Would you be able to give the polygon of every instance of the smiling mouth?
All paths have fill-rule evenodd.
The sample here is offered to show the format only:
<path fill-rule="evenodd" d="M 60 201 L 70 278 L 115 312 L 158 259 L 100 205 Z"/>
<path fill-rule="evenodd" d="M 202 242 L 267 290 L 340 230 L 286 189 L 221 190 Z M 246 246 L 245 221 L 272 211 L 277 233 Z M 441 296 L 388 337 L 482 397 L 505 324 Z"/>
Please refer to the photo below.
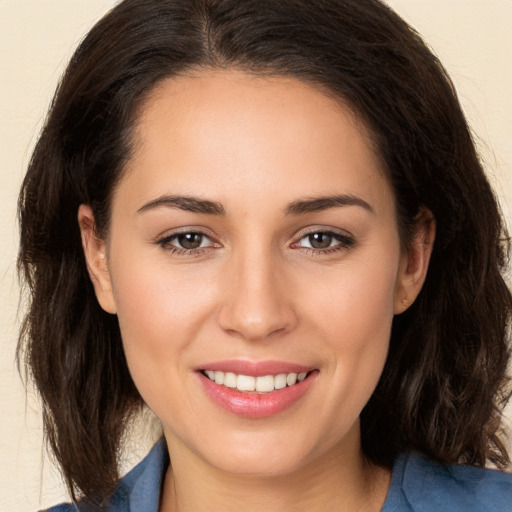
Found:
<path fill-rule="evenodd" d="M 306 379 L 311 372 L 289 373 L 282 373 L 275 375 L 268 375 L 256 377 L 228 372 L 209 370 L 201 370 L 202 374 L 215 383 L 241 392 L 262 394 L 267 393 L 271 393 L 277 390 L 283 389 L 288 387 L 292 387 Z"/>

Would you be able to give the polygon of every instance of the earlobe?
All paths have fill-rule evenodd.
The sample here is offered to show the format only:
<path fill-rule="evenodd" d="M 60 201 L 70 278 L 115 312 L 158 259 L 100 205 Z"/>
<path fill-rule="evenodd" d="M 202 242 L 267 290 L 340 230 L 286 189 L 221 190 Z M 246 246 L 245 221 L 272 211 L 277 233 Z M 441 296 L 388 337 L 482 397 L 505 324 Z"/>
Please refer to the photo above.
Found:
<path fill-rule="evenodd" d="M 409 242 L 407 249 L 404 253 L 401 263 L 395 291 L 395 302 L 394 313 L 399 314 L 407 310 L 414 301 L 420 292 L 426 278 L 435 238 L 435 234 L 436 228 L 434 216 L 427 208 L 421 207 L 419 212 L 416 217 L 412 235 Z"/>
<path fill-rule="evenodd" d="M 97 299 L 101 307 L 107 312 L 112 314 L 116 314 L 116 307 L 112 291 L 112 286 L 107 261 L 107 249 L 105 241 L 99 238 L 96 233 L 94 216 L 91 207 L 82 203 L 79 208 L 78 213 L 78 221 L 80 229 L 83 249 L 89 275 L 94 287 Z"/>

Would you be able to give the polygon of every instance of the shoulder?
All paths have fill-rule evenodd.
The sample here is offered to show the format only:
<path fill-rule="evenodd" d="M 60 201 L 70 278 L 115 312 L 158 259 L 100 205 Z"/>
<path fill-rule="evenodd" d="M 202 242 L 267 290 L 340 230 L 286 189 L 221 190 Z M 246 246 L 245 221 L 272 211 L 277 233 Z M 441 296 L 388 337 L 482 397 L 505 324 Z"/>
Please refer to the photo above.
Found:
<path fill-rule="evenodd" d="M 128 473 L 121 481 L 109 504 L 108 511 L 116 512 L 133 511 L 158 512 L 159 501 L 163 482 L 167 468 L 169 464 L 169 458 L 166 444 L 164 438 L 156 443 L 147 456 Z"/>
<path fill-rule="evenodd" d="M 135 510 L 149 512 L 157 512 L 161 487 L 169 461 L 165 442 L 162 438 L 152 449 L 146 457 L 121 479 L 115 491 L 108 502 L 106 512 L 127 512 Z M 82 502 L 70 504 L 61 504 L 41 512 L 87 512 L 95 510 Z"/>
<path fill-rule="evenodd" d="M 439 510 L 446 512 L 458 511 L 473 512 L 512 512 L 512 475 L 494 470 L 458 465 L 442 465 L 418 454 L 403 455 L 397 460 L 393 472 L 392 481 L 388 498 L 383 512 L 399 511 L 424 512 Z M 401 509 L 398 503 L 402 503 Z"/>
<path fill-rule="evenodd" d="M 55 506 L 40 512 L 76 512 L 76 509 L 77 510 L 73 504 L 61 504 L 56 506 Z"/>

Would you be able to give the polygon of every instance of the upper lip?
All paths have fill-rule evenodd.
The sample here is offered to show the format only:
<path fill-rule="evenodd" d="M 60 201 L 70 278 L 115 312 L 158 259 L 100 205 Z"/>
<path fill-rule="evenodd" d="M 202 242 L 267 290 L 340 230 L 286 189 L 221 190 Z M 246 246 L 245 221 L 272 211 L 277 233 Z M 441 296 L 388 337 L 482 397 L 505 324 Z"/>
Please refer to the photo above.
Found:
<path fill-rule="evenodd" d="M 262 361 L 236 360 L 225 360 L 223 361 L 213 361 L 202 365 L 196 368 L 197 371 L 206 370 L 230 372 L 240 375 L 244 375 L 257 377 L 261 376 L 307 372 L 314 370 L 315 368 L 305 365 L 290 362 L 270 360 Z"/>

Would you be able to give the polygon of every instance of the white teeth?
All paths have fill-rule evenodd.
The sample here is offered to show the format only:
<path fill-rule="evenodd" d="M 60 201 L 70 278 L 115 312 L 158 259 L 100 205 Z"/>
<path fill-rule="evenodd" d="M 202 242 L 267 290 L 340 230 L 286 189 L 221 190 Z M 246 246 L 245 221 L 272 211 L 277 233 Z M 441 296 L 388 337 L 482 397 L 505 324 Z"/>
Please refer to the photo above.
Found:
<path fill-rule="evenodd" d="M 288 386 L 291 386 L 295 384 L 297 380 L 297 374 L 295 373 L 289 373 L 286 378 L 286 382 Z"/>
<path fill-rule="evenodd" d="M 270 392 L 274 390 L 274 387 L 275 379 L 272 375 L 269 375 L 265 376 L 260 376 L 256 378 L 256 391 L 261 392 Z"/>
<path fill-rule="evenodd" d="M 236 386 L 239 391 L 254 391 L 256 386 L 256 378 L 251 376 L 239 375 L 237 377 L 237 386 Z"/>
<path fill-rule="evenodd" d="M 287 375 L 285 374 L 280 374 L 276 376 L 275 377 L 275 381 L 274 385 L 275 389 L 282 389 L 286 387 L 287 385 Z"/>
<path fill-rule="evenodd" d="M 237 389 L 240 391 L 249 392 L 267 393 L 287 387 L 303 381 L 307 376 L 308 372 L 294 373 L 262 376 L 256 377 L 244 375 L 239 375 L 229 372 L 206 370 L 204 372 L 208 378 L 218 384 Z"/>
<path fill-rule="evenodd" d="M 224 376 L 224 385 L 231 388 L 236 388 L 237 386 L 237 378 L 236 374 L 230 372 L 226 372 Z"/>

